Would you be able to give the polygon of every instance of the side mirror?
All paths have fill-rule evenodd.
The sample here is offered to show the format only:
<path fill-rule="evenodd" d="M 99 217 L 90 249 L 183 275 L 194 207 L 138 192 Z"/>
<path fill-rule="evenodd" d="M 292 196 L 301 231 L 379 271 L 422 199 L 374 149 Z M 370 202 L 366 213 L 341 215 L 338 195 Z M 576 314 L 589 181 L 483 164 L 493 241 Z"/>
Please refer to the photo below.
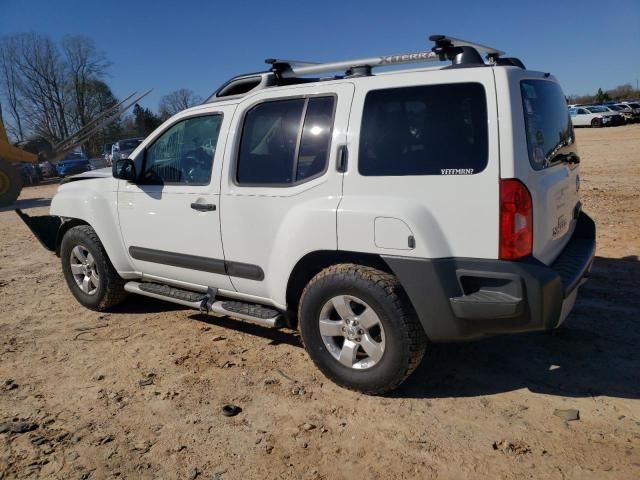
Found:
<path fill-rule="evenodd" d="M 136 169 L 133 160 L 128 158 L 126 159 L 121 159 L 113 162 L 112 167 L 113 177 L 116 178 L 133 182 L 137 179 Z"/>

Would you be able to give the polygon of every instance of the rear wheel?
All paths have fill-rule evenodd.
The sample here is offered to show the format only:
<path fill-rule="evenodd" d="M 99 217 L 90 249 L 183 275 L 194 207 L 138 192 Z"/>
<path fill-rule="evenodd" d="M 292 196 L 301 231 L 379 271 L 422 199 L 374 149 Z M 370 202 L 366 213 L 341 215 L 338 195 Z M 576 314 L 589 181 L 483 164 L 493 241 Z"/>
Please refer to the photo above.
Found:
<path fill-rule="evenodd" d="M 15 202 L 19 195 L 23 185 L 22 179 L 19 174 L 13 166 L 0 158 L 0 206 L 5 206 L 10 205 Z"/>
<path fill-rule="evenodd" d="M 111 263 L 95 231 L 89 225 L 81 225 L 72 228 L 64 235 L 60 250 L 60 255 L 64 277 L 69 288 L 76 299 L 84 306 L 93 310 L 101 311 L 106 310 L 120 303 L 126 296 L 124 285 L 125 281 L 120 277 Z"/>
<path fill-rule="evenodd" d="M 594 118 L 591 122 L 591 127 L 595 128 L 599 128 L 602 127 L 602 120 L 598 118 Z"/>
<path fill-rule="evenodd" d="M 299 308 L 299 320 L 301 335 L 308 353 L 316 365 L 326 376 L 339 385 L 369 394 L 382 394 L 398 387 L 419 365 L 426 349 L 426 337 L 405 294 L 396 278 L 391 274 L 369 267 L 352 264 L 340 264 L 325 269 L 313 278 L 303 292 Z"/>

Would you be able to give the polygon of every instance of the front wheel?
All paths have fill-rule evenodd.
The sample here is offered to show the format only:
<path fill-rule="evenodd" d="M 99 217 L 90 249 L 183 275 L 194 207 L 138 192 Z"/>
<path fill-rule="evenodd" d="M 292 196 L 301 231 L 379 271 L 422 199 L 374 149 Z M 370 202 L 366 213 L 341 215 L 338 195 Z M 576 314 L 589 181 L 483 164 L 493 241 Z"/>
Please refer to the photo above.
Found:
<path fill-rule="evenodd" d="M 87 308 L 98 311 L 104 311 L 120 303 L 127 296 L 124 287 L 124 280 L 120 277 L 110 261 L 103 246 L 94 230 L 89 225 L 81 225 L 72 228 L 65 234 L 62 240 L 60 251 L 63 272 L 67 285 L 78 302 Z"/>
<path fill-rule="evenodd" d="M 591 127 L 594 128 L 598 128 L 602 127 L 602 120 L 598 118 L 594 118 L 591 122 Z"/>
<path fill-rule="evenodd" d="M 420 364 L 426 348 L 426 337 L 409 301 L 398 281 L 393 275 L 371 267 L 352 264 L 339 264 L 325 269 L 312 279 L 303 292 L 299 308 L 299 322 L 302 339 L 311 358 L 319 369 L 330 379 L 343 387 L 373 395 L 383 394 L 398 387 Z"/>

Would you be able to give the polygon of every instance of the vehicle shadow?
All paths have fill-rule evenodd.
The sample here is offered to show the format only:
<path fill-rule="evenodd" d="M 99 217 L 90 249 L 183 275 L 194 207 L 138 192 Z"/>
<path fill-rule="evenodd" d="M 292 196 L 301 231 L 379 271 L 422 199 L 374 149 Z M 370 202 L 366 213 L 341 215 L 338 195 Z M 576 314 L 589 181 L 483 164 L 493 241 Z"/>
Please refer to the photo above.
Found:
<path fill-rule="evenodd" d="M 260 337 L 270 340 L 270 345 L 276 345 L 285 344 L 296 347 L 303 348 L 302 342 L 298 333 L 294 330 L 269 328 L 254 324 L 237 320 L 227 317 L 199 313 L 190 316 L 191 319 L 211 325 L 219 326 L 229 330 Z"/>
<path fill-rule="evenodd" d="M 0 212 L 5 212 L 12 211 L 16 209 L 26 210 L 26 209 L 42 207 L 49 207 L 51 203 L 51 198 L 33 198 L 29 199 L 20 199 L 10 205 L 0 208 Z"/>
<path fill-rule="evenodd" d="M 144 314 L 168 312 L 188 310 L 188 307 L 177 304 L 140 295 L 135 295 L 131 294 L 126 298 L 124 302 L 116 306 L 109 310 L 109 313 L 118 314 Z"/>
<path fill-rule="evenodd" d="M 636 399 L 640 398 L 640 265 L 636 256 L 619 259 L 596 257 L 590 280 L 581 289 L 579 298 L 572 313 L 561 327 L 553 331 L 496 337 L 476 342 L 431 346 L 418 370 L 397 391 L 390 393 L 392 397 L 426 398 L 465 397 L 493 394 L 527 388 L 532 392 L 571 397 L 606 396 Z"/>
<path fill-rule="evenodd" d="M 608 396 L 623 398 L 640 399 L 640 299 L 638 288 L 640 281 L 640 264 L 637 255 L 620 259 L 596 257 L 589 281 L 582 287 L 574 310 L 561 327 L 553 331 L 501 336 L 466 343 L 430 345 L 421 366 L 400 388 L 390 393 L 389 397 L 416 398 L 471 397 L 505 392 L 526 388 L 533 392 L 570 397 Z M 303 348 L 298 333 L 287 329 L 271 329 L 225 317 L 195 313 L 188 318 L 210 325 L 269 339 L 272 345 L 284 344 Z M 120 306 L 114 309 L 112 313 L 151 313 L 183 310 L 187 307 L 137 296 L 133 296 Z"/>
<path fill-rule="evenodd" d="M 302 343 L 297 332 L 286 329 L 275 329 L 263 327 L 254 324 L 233 319 L 229 317 L 218 316 L 213 314 L 195 313 L 188 317 L 195 321 L 201 322 L 208 325 L 213 325 L 221 327 L 225 329 L 260 337 L 270 340 L 271 345 L 285 344 L 302 348 Z M 113 314 L 145 314 L 183 311 L 187 310 L 192 311 L 190 308 L 173 303 L 155 299 L 139 295 L 130 295 L 123 303 L 111 309 L 109 312 Z"/>

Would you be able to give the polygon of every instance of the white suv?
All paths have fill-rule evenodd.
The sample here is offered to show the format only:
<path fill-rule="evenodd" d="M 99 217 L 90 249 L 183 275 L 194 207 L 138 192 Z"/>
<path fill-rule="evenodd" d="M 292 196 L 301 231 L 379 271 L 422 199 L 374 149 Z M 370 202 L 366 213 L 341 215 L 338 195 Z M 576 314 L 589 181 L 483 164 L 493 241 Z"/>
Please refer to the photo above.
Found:
<path fill-rule="evenodd" d="M 375 395 L 397 387 L 420 363 L 428 343 L 467 340 L 495 334 L 550 329 L 560 325 L 573 307 L 579 287 L 590 269 L 595 249 L 595 225 L 579 206 L 579 157 L 563 91 L 550 74 L 526 70 L 518 59 L 504 58 L 495 49 L 436 35 L 433 51 L 324 64 L 270 60 L 270 71 L 233 78 L 202 105 L 176 114 L 146 139 L 126 160 L 114 161 L 113 171 L 95 171 L 67 179 L 51 202 L 51 217 L 22 217 L 46 247 L 60 256 L 66 282 L 79 303 L 98 311 L 119 303 L 128 291 L 272 327 L 283 325 L 299 329 L 310 357 L 326 375 L 340 385 Z M 452 61 L 437 67 L 372 74 L 372 67 L 442 59 Z M 343 75 L 316 79 L 307 75 L 347 70 Z M 477 52 L 488 52 L 488 64 Z"/>

